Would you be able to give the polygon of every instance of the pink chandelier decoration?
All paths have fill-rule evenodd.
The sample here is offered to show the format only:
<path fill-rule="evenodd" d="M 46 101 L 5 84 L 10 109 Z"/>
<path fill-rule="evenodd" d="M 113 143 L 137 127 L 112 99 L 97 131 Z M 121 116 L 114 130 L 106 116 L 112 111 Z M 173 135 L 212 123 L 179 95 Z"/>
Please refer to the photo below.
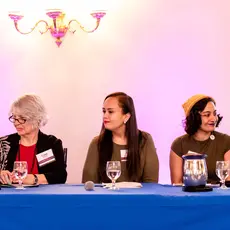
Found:
<path fill-rule="evenodd" d="M 52 19 L 52 23 L 49 24 L 48 22 L 44 20 L 40 20 L 36 22 L 33 28 L 26 32 L 21 31 L 19 28 L 19 22 L 24 16 L 24 15 L 17 13 L 10 13 L 9 16 L 14 22 L 15 29 L 20 33 L 24 35 L 29 34 L 34 31 L 36 27 L 40 24 L 44 24 L 44 30 L 39 30 L 40 33 L 43 34 L 49 31 L 52 36 L 55 40 L 56 43 L 58 47 L 62 44 L 62 40 L 68 31 L 74 34 L 76 30 L 76 26 L 80 27 L 80 29 L 87 33 L 91 33 L 98 29 L 99 26 L 102 18 L 106 15 L 105 11 L 97 11 L 93 12 L 89 15 L 94 19 L 96 23 L 94 28 L 87 30 L 78 20 L 74 19 L 70 20 L 69 22 L 65 23 L 64 22 L 65 13 L 61 10 L 48 10 L 46 14 Z M 75 29 L 73 29 L 74 24 L 75 25 Z"/>

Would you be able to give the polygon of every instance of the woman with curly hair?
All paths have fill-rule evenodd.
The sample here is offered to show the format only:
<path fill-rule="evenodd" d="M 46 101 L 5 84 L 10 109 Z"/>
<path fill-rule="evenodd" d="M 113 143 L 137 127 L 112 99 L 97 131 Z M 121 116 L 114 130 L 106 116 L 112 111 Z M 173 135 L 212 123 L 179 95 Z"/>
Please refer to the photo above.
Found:
<path fill-rule="evenodd" d="M 174 184 L 178 184 L 183 182 L 183 162 L 182 155 L 186 154 L 190 151 L 208 155 L 207 156 L 208 182 L 213 183 L 217 183 L 219 180 L 215 173 L 216 165 L 216 161 L 230 160 L 230 136 L 219 132 L 215 131 L 215 128 L 219 125 L 222 118 L 217 113 L 215 100 L 212 97 L 201 94 L 193 96 L 186 101 L 182 106 L 184 110 L 186 118 L 185 121 L 185 130 L 186 134 L 175 139 L 171 146 L 170 157 L 170 166 L 171 182 Z"/>

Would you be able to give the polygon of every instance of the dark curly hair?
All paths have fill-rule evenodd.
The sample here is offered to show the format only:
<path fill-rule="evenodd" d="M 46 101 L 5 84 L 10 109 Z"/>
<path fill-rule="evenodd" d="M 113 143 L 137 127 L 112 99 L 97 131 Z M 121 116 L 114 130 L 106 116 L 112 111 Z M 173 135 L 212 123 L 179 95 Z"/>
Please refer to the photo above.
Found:
<path fill-rule="evenodd" d="M 200 127 L 202 123 L 200 112 L 202 112 L 205 108 L 208 102 L 212 102 L 216 105 L 215 101 L 211 97 L 207 97 L 207 98 L 202 99 L 199 101 L 194 105 L 189 113 L 189 114 L 184 121 L 184 128 L 186 133 L 191 136 L 192 135 L 193 135 L 197 132 Z M 223 117 L 218 114 L 217 116 L 218 118 L 216 125 L 216 127 L 218 127 Z"/>

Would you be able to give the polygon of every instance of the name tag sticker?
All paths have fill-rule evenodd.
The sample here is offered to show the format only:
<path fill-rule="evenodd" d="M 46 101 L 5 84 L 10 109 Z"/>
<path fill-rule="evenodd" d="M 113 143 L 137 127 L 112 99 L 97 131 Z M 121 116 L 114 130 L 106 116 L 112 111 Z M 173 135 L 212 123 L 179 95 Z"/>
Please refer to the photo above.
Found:
<path fill-rule="evenodd" d="M 121 157 L 121 161 L 127 161 L 128 150 L 124 149 L 125 150 L 120 150 Z"/>
<path fill-rule="evenodd" d="M 50 150 L 47 150 L 36 155 L 39 166 L 41 167 L 50 163 L 56 160 L 53 154 L 52 149 L 48 149 Z"/>

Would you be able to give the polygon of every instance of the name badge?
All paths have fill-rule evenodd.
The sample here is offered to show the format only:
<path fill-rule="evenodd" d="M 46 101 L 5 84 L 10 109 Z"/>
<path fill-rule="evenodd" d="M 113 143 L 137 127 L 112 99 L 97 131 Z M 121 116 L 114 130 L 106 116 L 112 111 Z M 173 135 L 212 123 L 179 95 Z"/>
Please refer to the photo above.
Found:
<path fill-rule="evenodd" d="M 56 160 L 55 159 L 55 158 L 51 149 L 47 150 L 36 155 L 39 166 L 41 167 L 50 163 Z"/>
<path fill-rule="evenodd" d="M 124 149 L 125 150 L 120 150 L 121 157 L 121 161 L 127 161 L 128 150 Z"/>

